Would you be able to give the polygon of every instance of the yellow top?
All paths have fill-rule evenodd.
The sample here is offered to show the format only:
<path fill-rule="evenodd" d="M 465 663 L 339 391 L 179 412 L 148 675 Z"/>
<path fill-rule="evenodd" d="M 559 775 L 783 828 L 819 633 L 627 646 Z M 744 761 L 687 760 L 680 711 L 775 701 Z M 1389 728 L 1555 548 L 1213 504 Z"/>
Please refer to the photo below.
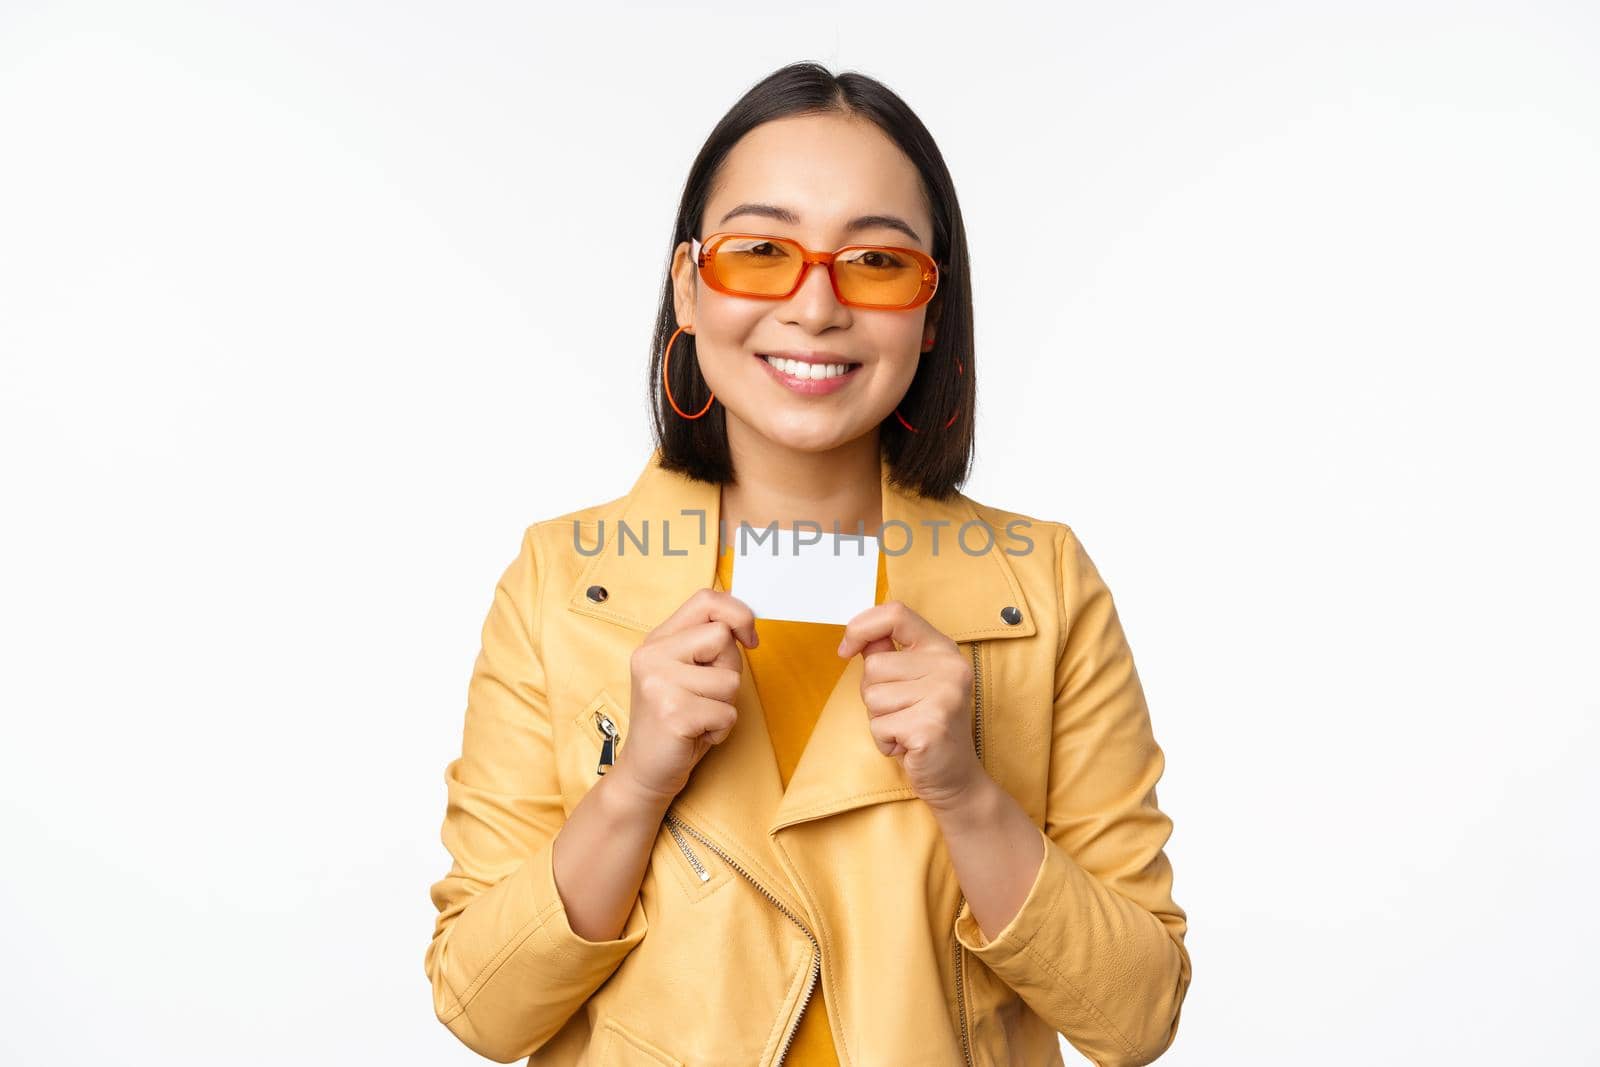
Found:
<path fill-rule="evenodd" d="M 782 783 L 786 788 L 824 703 L 843 673 L 848 661 L 836 653 L 845 630 L 843 625 L 757 618 L 758 646 L 745 652 L 774 749 Z M 785 1062 L 788 1067 L 839 1067 L 820 984 L 804 1011 Z M 718 556 L 715 589 L 730 590 L 734 555 L 729 545 Z M 874 604 L 882 604 L 887 596 L 886 559 L 880 552 Z"/>

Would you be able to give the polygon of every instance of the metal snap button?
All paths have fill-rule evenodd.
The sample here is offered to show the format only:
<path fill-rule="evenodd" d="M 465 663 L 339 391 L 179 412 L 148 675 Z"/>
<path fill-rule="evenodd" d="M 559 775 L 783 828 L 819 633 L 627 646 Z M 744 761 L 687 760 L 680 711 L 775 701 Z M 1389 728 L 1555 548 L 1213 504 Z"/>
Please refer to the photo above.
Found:
<path fill-rule="evenodd" d="M 1022 620 L 1022 615 L 1019 609 L 1014 606 L 1005 606 L 1000 613 L 1002 618 L 1008 625 L 1018 625 Z"/>
<path fill-rule="evenodd" d="M 586 593 L 587 597 L 592 601 L 597 603 L 603 601 L 607 598 L 608 594 L 607 590 L 603 586 L 597 585 L 593 585 L 587 588 Z"/>

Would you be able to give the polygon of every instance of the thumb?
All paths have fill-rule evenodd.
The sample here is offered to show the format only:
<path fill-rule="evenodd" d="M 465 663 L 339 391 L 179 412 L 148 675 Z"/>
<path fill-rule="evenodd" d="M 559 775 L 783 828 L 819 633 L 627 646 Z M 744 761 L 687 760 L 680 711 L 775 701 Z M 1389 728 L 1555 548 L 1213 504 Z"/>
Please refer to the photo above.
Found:
<path fill-rule="evenodd" d="M 896 650 L 896 645 L 891 637 L 882 637 L 873 640 L 861 648 L 860 653 L 863 657 L 879 652 Z"/>

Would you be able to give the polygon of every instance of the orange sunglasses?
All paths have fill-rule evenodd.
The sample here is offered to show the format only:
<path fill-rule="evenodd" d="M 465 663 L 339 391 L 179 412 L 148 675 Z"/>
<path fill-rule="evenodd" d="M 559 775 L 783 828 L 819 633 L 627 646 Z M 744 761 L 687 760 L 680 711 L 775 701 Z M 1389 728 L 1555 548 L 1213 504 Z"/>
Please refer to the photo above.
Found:
<path fill-rule="evenodd" d="M 918 249 L 880 245 L 850 245 L 831 252 L 816 252 L 789 238 L 767 235 L 722 232 L 709 236 L 704 242 L 691 238 L 691 251 L 701 276 L 711 289 L 729 295 L 775 300 L 788 298 L 798 290 L 811 266 L 816 263 L 827 268 L 834 293 L 840 304 L 867 309 L 911 310 L 926 304 L 938 290 L 939 264 Z"/>

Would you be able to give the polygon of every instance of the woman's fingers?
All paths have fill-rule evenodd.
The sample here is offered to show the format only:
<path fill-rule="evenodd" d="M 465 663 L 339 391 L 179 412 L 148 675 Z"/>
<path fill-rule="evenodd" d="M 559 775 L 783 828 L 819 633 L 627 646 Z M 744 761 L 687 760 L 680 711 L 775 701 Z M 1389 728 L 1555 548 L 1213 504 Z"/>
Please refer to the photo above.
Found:
<path fill-rule="evenodd" d="M 731 731 L 737 719 L 737 713 L 731 703 L 700 695 L 688 690 L 683 690 L 674 705 L 662 712 L 677 736 L 689 742 L 704 736 L 714 743 L 720 743 Z"/>
<path fill-rule="evenodd" d="M 663 637 L 711 621 L 720 621 L 747 647 L 755 647 L 757 640 L 754 612 L 742 601 L 723 591 L 706 588 L 694 593 L 664 621 L 652 631 L 647 640 Z"/>
<path fill-rule="evenodd" d="M 950 663 L 950 653 L 944 651 L 902 649 L 897 651 L 882 650 L 889 654 L 880 655 L 869 652 L 864 659 L 862 671 L 862 681 L 864 685 L 922 678 L 934 673 Z"/>
<path fill-rule="evenodd" d="M 739 691 L 742 673 L 739 669 L 719 664 L 671 663 L 663 667 L 663 674 L 674 684 L 691 693 L 713 700 L 734 704 Z"/>
<path fill-rule="evenodd" d="M 713 665 L 738 670 L 742 669 L 742 662 L 734 636 L 724 621 L 714 619 L 695 624 L 660 637 L 650 644 L 652 653 L 682 664 L 699 665 Z"/>
<path fill-rule="evenodd" d="M 840 656 L 852 656 L 877 642 L 890 641 L 901 649 L 920 649 L 937 647 L 953 650 L 956 646 L 952 640 L 901 601 L 891 600 L 862 611 L 848 622 L 839 649 Z M 878 645 L 884 650 L 891 646 Z"/>

